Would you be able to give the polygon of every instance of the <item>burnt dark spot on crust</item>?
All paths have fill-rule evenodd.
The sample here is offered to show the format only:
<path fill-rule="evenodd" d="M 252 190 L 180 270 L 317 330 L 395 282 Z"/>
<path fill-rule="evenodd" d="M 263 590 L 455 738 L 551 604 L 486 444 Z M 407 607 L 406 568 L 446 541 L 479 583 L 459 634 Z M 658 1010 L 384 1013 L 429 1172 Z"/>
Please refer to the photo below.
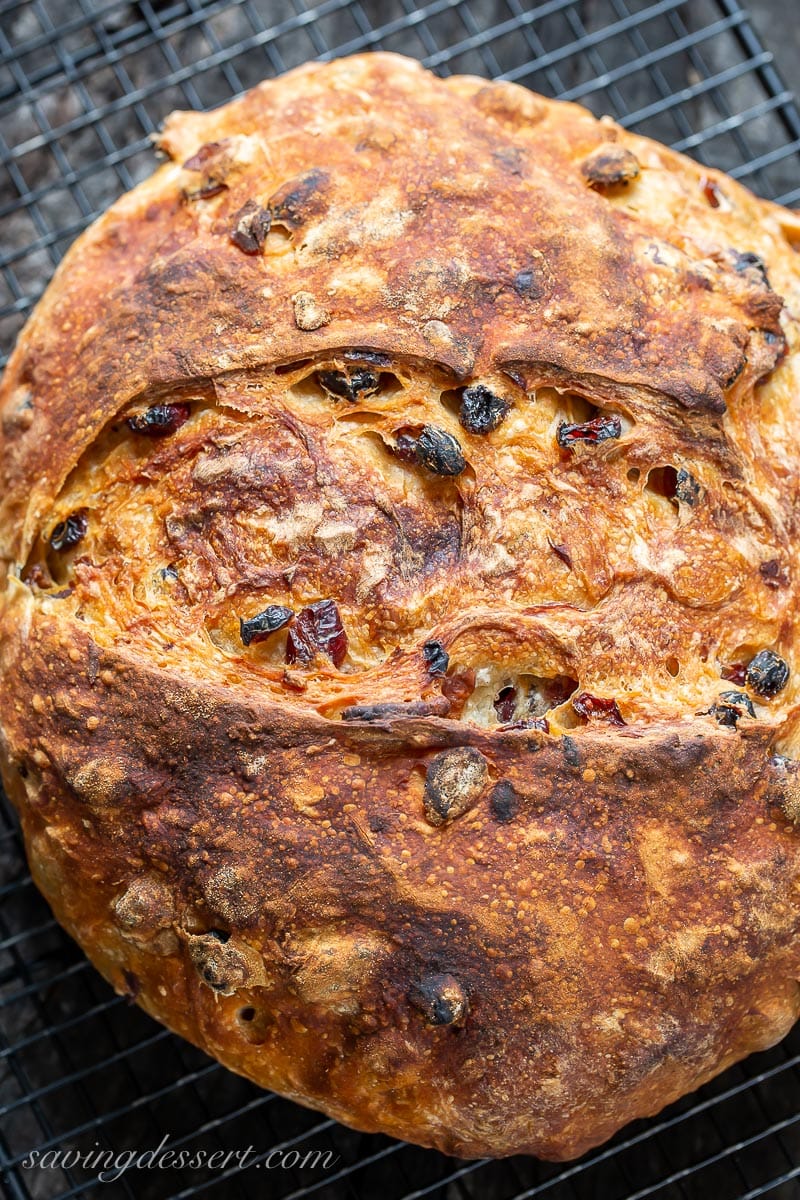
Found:
<path fill-rule="evenodd" d="M 129 430 L 137 434 L 153 438 L 167 437 L 175 433 L 189 418 L 191 414 L 191 407 L 188 403 L 154 404 L 142 412 L 127 417 L 125 423 Z"/>
<path fill-rule="evenodd" d="M 287 625 L 293 619 L 293 610 L 281 605 L 271 605 L 252 618 L 240 618 L 240 634 L 241 640 L 245 646 L 264 641 L 273 633 Z"/>
<path fill-rule="evenodd" d="M 521 802 L 521 798 L 509 781 L 501 781 L 495 785 L 490 796 L 489 805 L 492 816 L 500 823 L 506 823 L 512 821 L 519 811 Z"/>
<path fill-rule="evenodd" d="M 506 417 L 510 407 L 509 403 L 502 397 L 493 392 L 483 384 L 477 384 L 464 389 L 462 396 L 459 414 L 460 423 L 465 430 L 476 435 L 485 435 L 497 429 Z"/>
<path fill-rule="evenodd" d="M 451 974 L 431 974 L 425 976 L 411 988 L 408 994 L 409 1001 L 423 1016 L 429 1024 L 439 1026 L 462 1026 L 468 1016 L 469 1005 L 467 996 L 462 986 Z"/>
<path fill-rule="evenodd" d="M 79 510 L 58 523 L 50 534 L 49 543 L 53 551 L 62 551 L 73 547 L 83 540 L 88 530 L 88 513 L 84 510 Z"/>
<path fill-rule="evenodd" d="M 234 216 L 229 239 L 244 253 L 248 255 L 257 255 L 262 251 L 271 226 L 272 216 L 269 210 L 262 207 L 253 200 L 249 200 L 238 211 Z"/>
<path fill-rule="evenodd" d="M 557 426 L 556 439 L 561 448 L 569 448 L 578 442 L 585 442 L 595 444 L 611 439 L 616 439 L 620 437 L 622 431 L 620 418 L 616 415 L 600 416 L 583 423 L 570 423 L 563 421 Z"/>
<path fill-rule="evenodd" d="M 747 685 L 760 696 L 771 698 L 775 696 L 785 688 L 790 676 L 790 668 L 784 659 L 772 650 L 767 649 L 759 652 L 750 662 L 747 667 L 746 678 Z"/>
<path fill-rule="evenodd" d="M 475 803 L 483 790 L 488 776 L 488 765 L 484 756 L 474 747 L 459 747 L 441 752 L 432 759 L 427 769 L 424 793 L 424 804 L 425 814 L 430 823 L 436 826 L 446 824 L 462 814 Z"/>
<path fill-rule="evenodd" d="M 626 186 L 640 175 L 640 164 L 632 152 L 614 143 L 610 143 L 601 146 L 587 157 L 581 165 L 581 173 L 592 188 L 600 190 L 615 186 Z"/>
<path fill-rule="evenodd" d="M 433 640 L 426 642 L 423 646 L 423 653 L 428 673 L 433 677 L 440 677 L 446 675 L 449 665 L 449 656 L 441 642 Z"/>

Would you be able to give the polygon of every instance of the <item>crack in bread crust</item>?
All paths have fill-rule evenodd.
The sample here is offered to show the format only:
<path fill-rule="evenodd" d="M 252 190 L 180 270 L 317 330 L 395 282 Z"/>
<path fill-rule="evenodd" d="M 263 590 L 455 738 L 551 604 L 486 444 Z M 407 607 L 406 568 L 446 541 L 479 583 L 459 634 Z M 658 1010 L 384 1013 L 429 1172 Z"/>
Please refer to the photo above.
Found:
<path fill-rule="evenodd" d="M 0 385 L 0 560 L 0 732 L 4 783 L 21 816 L 34 877 L 59 918 L 116 988 L 238 1072 L 345 1121 L 464 1155 L 574 1156 L 782 1035 L 799 1013 L 797 929 L 800 711 L 797 633 L 800 260 L 796 219 L 721 176 L 577 108 L 472 78 L 437 79 L 397 56 L 377 54 L 295 70 L 211 114 L 174 113 L 159 141 L 170 161 L 108 212 L 73 247 L 21 337 Z M 708 177 L 726 203 L 710 207 Z"/>

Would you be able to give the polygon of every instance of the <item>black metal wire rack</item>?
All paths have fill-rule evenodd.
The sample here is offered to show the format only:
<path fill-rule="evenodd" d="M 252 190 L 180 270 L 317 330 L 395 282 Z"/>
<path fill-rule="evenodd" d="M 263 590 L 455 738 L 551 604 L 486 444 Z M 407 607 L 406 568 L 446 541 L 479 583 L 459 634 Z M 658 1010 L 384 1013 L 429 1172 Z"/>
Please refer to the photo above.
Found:
<path fill-rule="evenodd" d="M 151 172 L 151 135 L 171 108 L 214 106 L 261 79 L 308 59 L 382 48 L 414 55 L 441 73 L 466 72 L 515 80 L 543 92 L 572 99 L 724 168 L 764 196 L 800 203 L 800 116 L 737 0 L 437 0 L 326 0 L 312 7 L 301 0 L 0 0 L 0 353 L 5 354 L 68 244 L 110 201 Z M 606 1146 L 569 1165 L 553 1165 L 522 1157 L 504 1162 L 461 1162 L 376 1136 L 361 1135 L 268 1094 L 227 1072 L 114 995 L 55 924 L 29 879 L 12 814 L 0 803 L 0 1179 L 6 1196 L 21 1200 L 95 1196 L 163 1200 L 193 1196 L 409 1200 L 631 1200 L 793 1198 L 800 1196 L 800 1032 L 735 1068 L 656 1118 L 630 1126 Z M 253 1149 L 244 1168 L 218 1157 L 215 1168 L 120 1169 L 127 1149 L 141 1153 L 163 1144 L 172 1151 L 223 1153 Z M 98 1183 L 97 1154 L 114 1155 L 110 1179 Z M 72 1154 L 57 1165 L 28 1165 L 55 1150 Z M 326 1160 L 303 1162 L 309 1151 L 332 1153 Z"/>

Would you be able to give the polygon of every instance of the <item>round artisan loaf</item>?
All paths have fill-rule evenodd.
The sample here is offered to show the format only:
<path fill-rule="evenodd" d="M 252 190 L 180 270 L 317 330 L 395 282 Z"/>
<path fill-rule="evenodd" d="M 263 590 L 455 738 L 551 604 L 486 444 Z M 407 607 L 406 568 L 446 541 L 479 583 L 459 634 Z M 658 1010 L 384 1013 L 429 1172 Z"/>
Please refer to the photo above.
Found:
<path fill-rule="evenodd" d="M 380 54 L 298 69 L 213 112 L 172 115 L 158 144 L 170 160 L 77 240 L 23 333 L 2 381 L 0 687 L 4 781 L 21 817 L 34 877 L 61 921 L 116 989 L 236 1071 L 338 1119 L 462 1155 L 574 1156 L 784 1034 L 800 1012 L 800 839 L 798 591 L 800 220 L 715 173 L 576 107 L 475 78 L 437 79 L 403 58 Z"/>

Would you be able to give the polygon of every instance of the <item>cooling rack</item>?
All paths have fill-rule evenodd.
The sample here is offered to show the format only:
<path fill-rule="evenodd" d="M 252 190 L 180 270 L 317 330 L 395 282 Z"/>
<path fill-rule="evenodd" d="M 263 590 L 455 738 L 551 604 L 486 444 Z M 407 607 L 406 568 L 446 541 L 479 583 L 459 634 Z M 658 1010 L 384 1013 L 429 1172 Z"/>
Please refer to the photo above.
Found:
<path fill-rule="evenodd" d="M 0 363 L 68 244 L 107 204 L 153 170 L 150 136 L 172 108 L 215 106 L 258 81 L 304 61 L 377 48 L 414 55 L 441 74 L 464 72 L 518 81 L 539 91 L 575 100 L 728 171 L 763 196 L 800 204 L 800 115 L 737 0 L 432 0 L 329 0 L 307 7 L 302 0 L 143 0 L 135 4 L 89 0 L 0 0 Z M 545 1164 L 525 1157 L 499 1162 L 462 1162 L 376 1136 L 361 1135 L 253 1087 L 163 1030 L 109 989 L 56 925 L 29 879 L 12 813 L 0 805 L 0 1179 L 10 1200 L 101 1196 L 110 1200 L 186 1200 L 190 1197 L 343 1200 L 638 1200 L 754 1200 L 798 1200 L 800 1189 L 800 1030 L 772 1050 L 752 1057 L 652 1120 L 631 1124 L 606 1146 L 571 1164 Z M 95 1156 L 154 1150 L 167 1138 L 170 1149 L 191 1154 L 253 1150 L 244 1168 L 130 1169 L 100 1184 Z M 72 1164 L 30 1167 L 30 1157 L 72 1150 Z"/>

